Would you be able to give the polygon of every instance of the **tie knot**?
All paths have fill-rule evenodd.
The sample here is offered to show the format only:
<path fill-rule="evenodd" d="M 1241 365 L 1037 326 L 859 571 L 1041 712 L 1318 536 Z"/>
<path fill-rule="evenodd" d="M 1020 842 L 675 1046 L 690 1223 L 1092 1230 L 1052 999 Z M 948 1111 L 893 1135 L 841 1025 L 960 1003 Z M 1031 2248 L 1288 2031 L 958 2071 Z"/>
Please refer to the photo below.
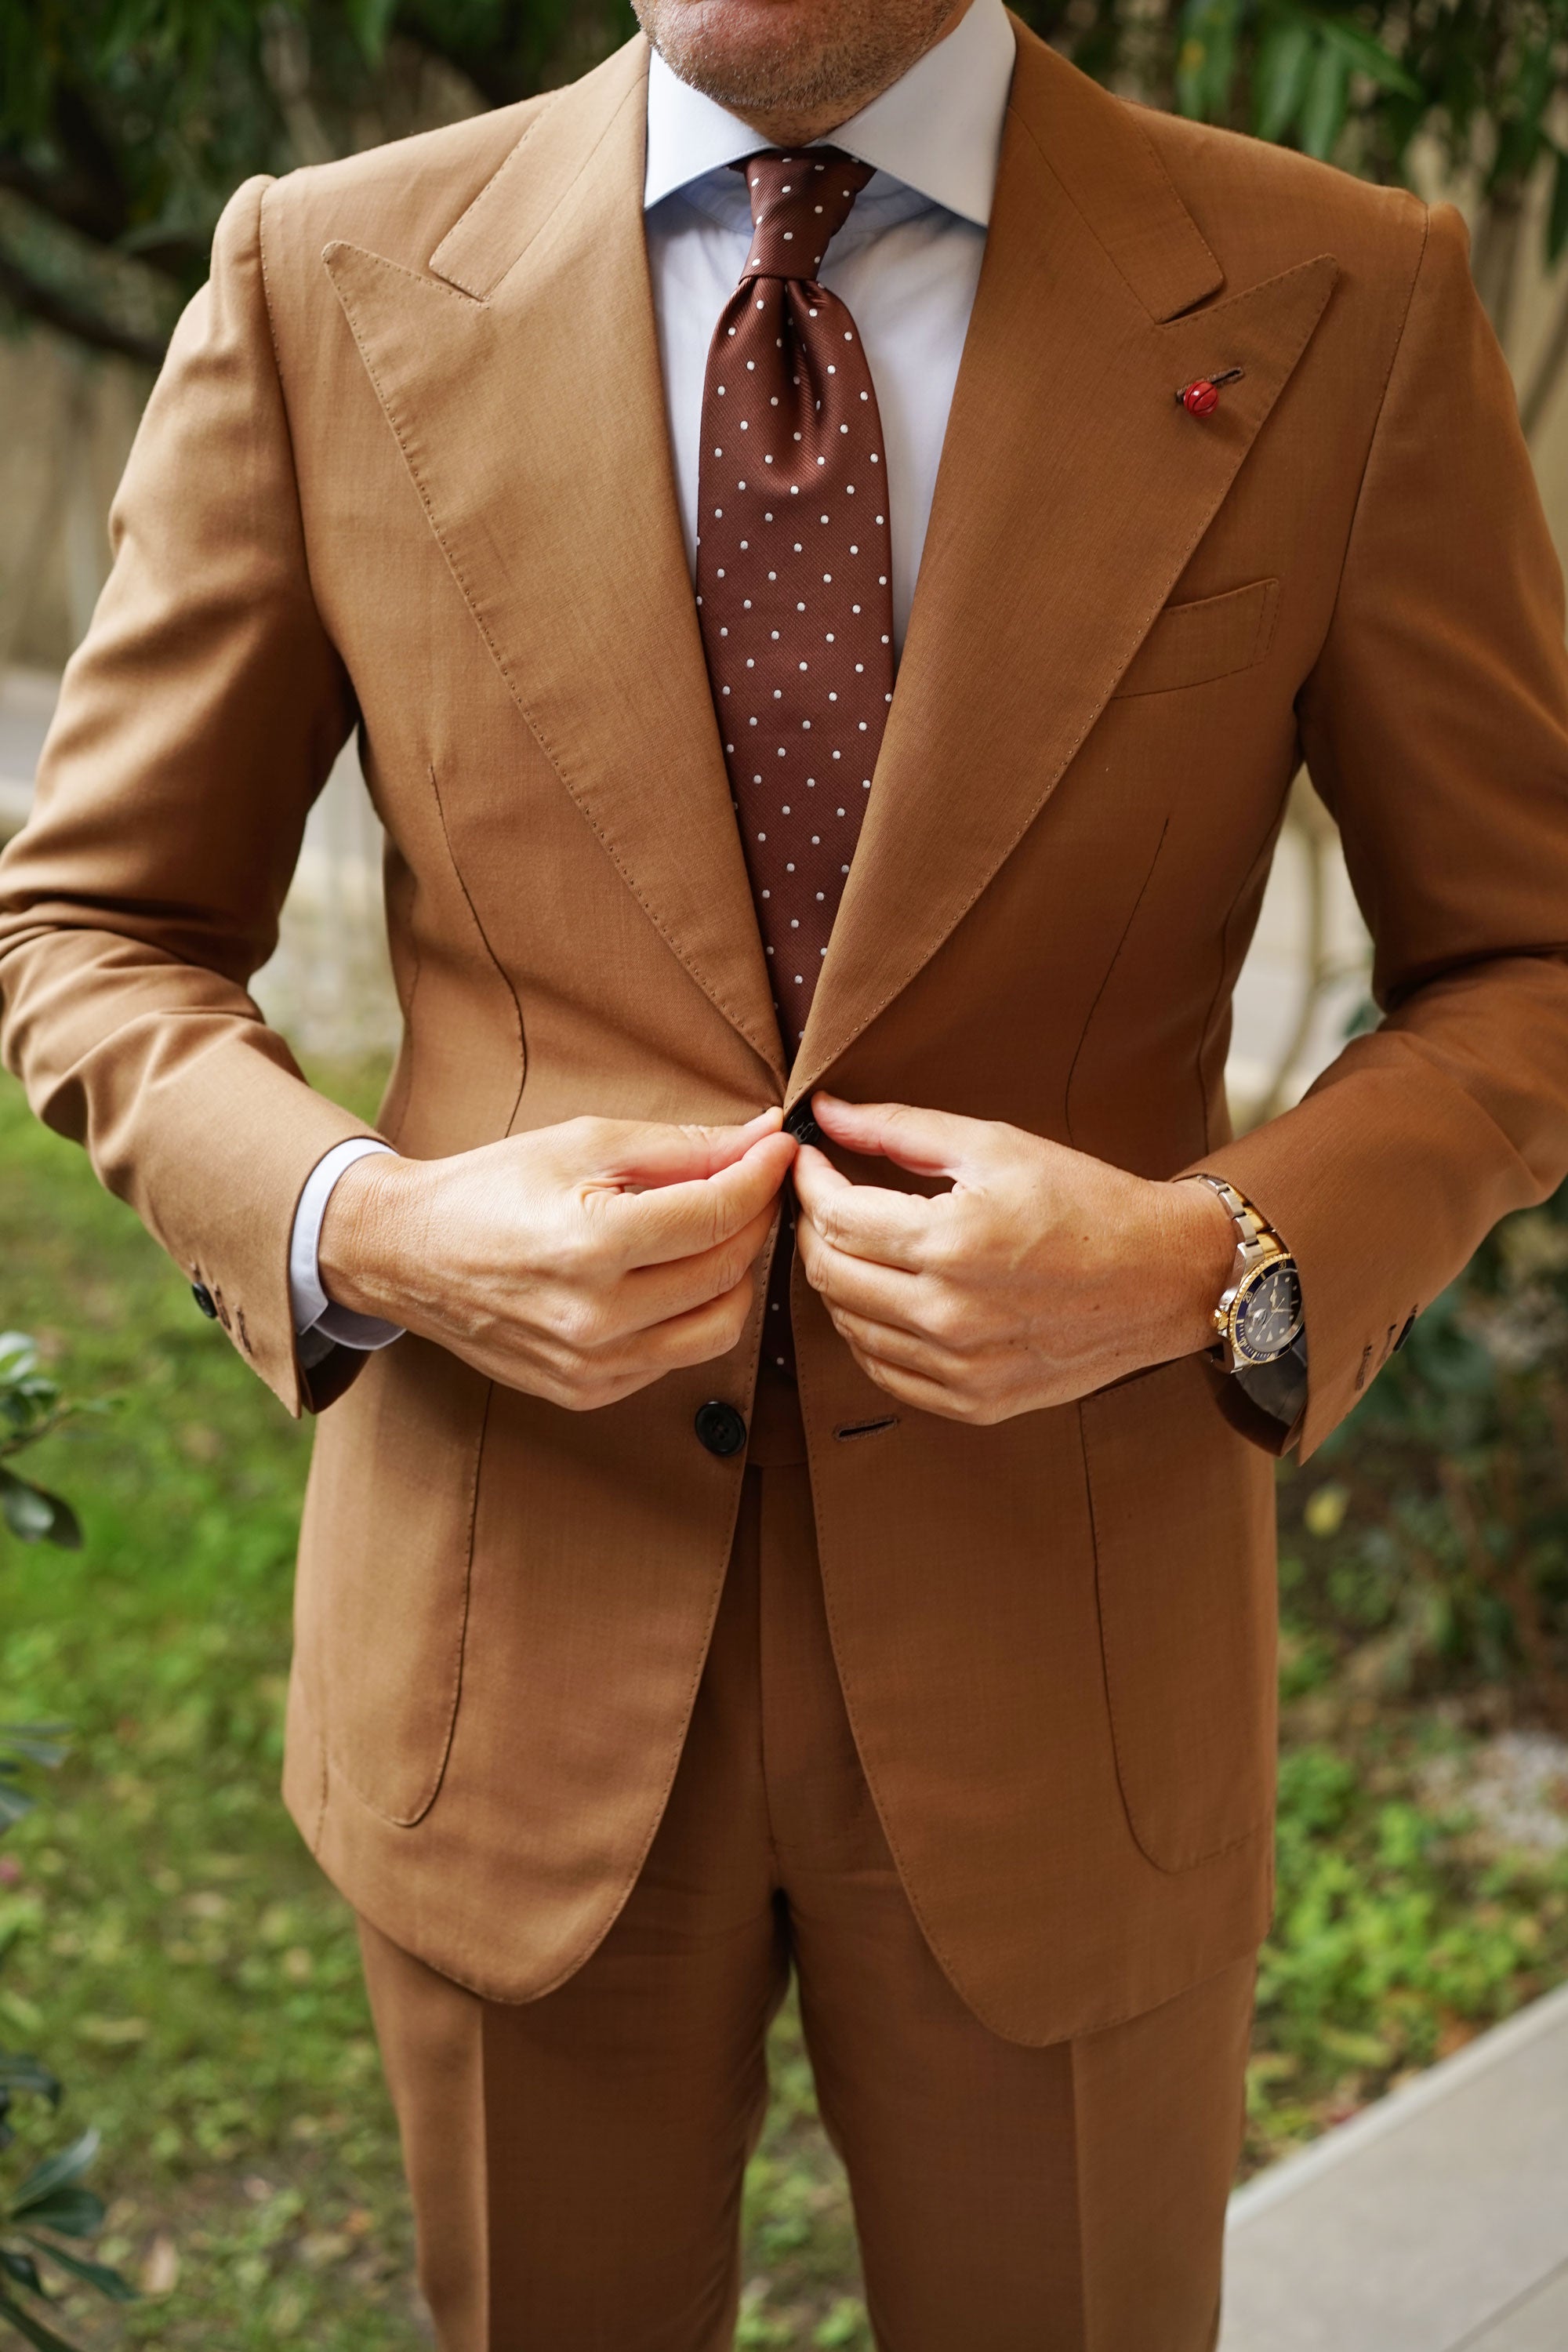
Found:
<path fill-rule="evenodd" d="M 745 173 L 751 197 L 754 233 L 742 279 L 756 275 L 808 280 L 816 275 L 832 238 L 843 226 L 858 195 L 873 175 L 873 168 L 832 147 L 815 147 L 794 154 L 764 150 L 733 167 Z"/>

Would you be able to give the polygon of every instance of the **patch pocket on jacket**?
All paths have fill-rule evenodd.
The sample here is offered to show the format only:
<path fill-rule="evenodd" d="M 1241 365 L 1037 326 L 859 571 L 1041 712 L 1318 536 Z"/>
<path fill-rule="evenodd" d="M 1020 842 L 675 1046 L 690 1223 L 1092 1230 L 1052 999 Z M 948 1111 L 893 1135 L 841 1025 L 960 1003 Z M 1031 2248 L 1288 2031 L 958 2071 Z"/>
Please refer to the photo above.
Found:
<path fill-rule="evenodd" d="M 327 1749 L 336 1771 L 370 1811 L 395 1826 L 413 1826 L 427 1812 L 440 1788 L 457 1715 L 465 1649 L 477 1486 L 491 1390 L 484 1377 L 433 1344 L 409 1334 L 376 1355 L 322 1424 L 307 1497 L 297 1604 L 297 1646 L 324 1716 Z"/>
<path fill-rule="evenodd" d="M 1147 1860 L 1168 1873 L 1193 1868 L 1265 1829 L 1272 1815 L 1275 1776 L 1277 1660 L 1273 1462 L 1225 1421 L 1198 1359 L 1168 1364 L 1083 1400 L 1080 1412 L 1093 1528 L 1102 1653 L 1118 1771 L 1130 1827 Z"/>
<path fill-rule="evenodd" d="M 1117 688 L 1113 699 L 1164 692 L 1211 682 L 1244 671 L 1264 659 L 1272 642 L 1281 586 L 1278 579 L 1264 579 L 1211 598 L 1168 606 L 1159 614 Z"/>

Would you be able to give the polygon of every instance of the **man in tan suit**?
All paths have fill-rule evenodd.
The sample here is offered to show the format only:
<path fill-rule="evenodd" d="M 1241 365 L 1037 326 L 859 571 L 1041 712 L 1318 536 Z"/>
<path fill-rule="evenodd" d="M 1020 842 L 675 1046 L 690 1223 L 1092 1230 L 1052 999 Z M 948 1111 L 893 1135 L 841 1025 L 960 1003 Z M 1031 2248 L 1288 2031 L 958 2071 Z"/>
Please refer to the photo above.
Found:
<path fill-rule="evenodd" d="M 763 2034 L 793 1966 L 825 2116 L 849 2168 L 878 2341 L 899 2352 L 1196 2352 L 1213 2343 L 1256 1948 L 1268 1918 L 1273 1733 L 1272 1454 L 1321 1443 L 1499 1215 L 1544 1196 L 1568 1168 L 1568 688 L 1560 582 L 1456 216 L 1244 140 L 1138 111 L 1085 80 L 987 0 L 647 0 L 642 37 L 571 89 L 385 151 L 238 192 L 149 410 L 117 507 L 115 572 L 66 685 L 32 822 L 0 867 L 5 1045 L 43 1118 L 83 1141 L 288 1409 L 323 1407 L 301 1546 L 286 1794 L 310 1846 L 357 1909 L 420 2222 L 422 2273 L 446 2351 L 715 2352 L 734 2325 L 740 2175 L 764 2103 Z M 310 1089 L 252 1002 L 313 795 L 354 727 L 387 843 L 388 923 L 406 1032 L 376 1135 Z M 1303 756 L 1341 824 L 1384 1014 L 1285 1117 L 1232 1140 L 1222 1088 L 1231 1003 L 1293 773 Z"/>

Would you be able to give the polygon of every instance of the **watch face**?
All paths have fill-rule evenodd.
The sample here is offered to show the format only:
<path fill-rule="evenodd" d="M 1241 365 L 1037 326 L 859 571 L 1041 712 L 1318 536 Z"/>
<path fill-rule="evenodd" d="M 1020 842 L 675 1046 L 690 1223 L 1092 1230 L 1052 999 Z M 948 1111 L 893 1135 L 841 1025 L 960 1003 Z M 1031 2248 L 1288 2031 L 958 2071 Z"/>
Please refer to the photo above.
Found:
<path fill-rule="evenodd" d="M 1237 1360 L 1252 1363 L 1270 1362 L 1283 1354 L 1302 1328 L 1302 1297 L 1299 1275 L 1292 1260 L 1283 1259 L 1258 1269 L 1243 1283 L 1232 1313 L 1232 1345 Z"/>

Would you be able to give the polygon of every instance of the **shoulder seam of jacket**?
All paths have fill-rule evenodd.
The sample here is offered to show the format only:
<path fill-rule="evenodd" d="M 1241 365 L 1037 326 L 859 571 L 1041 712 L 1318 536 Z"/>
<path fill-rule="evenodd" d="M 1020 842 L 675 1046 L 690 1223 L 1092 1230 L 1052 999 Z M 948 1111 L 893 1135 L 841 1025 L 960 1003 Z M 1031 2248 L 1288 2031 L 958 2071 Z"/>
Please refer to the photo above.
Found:
<path fill-rule="evenodd" d="M 264 313 L 267 321 L 293 499 L 293 511 L 304 602 L 308 602 L 324 637 L 328 633 L 314 595 L 300 484 L 294 433 L 272 301 L 266 233 L 266 208 L 268 196 L 277 184 L 274 176 L 263 175 L 257 204 L 256 247 Z"/>
<path fill-rule="evenodd" d="M 1421 239 L 1410 277 L 1397 334 L 1393 341 L 1387 366 L 1380 390 L 1347 530 L 1333 602 L 1323 639 L 1325 646 L 1336 622 L 1346 572 L 1360 520 L 1367 480 L 1377 448 L 1390 392 L 1406 337 L 1419 282 L 1430 247 L 1433 212 L 1430 205 L 1424 202 Z"/>

